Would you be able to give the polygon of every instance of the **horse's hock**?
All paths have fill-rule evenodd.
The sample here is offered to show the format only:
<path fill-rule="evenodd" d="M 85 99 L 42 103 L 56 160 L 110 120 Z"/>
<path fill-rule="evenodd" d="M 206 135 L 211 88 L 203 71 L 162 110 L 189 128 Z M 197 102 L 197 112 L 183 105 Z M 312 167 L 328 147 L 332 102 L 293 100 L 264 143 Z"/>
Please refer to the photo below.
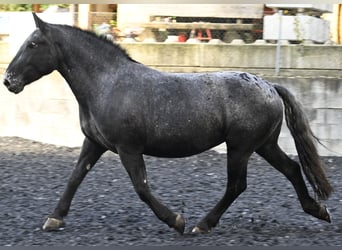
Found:
<path fill-rule="evenodd" d="M 342 46 L 312 45 L 288 45 L 281 48 L 282 58 L 280 69 L 281 76 L 274 77 L 275 57 L 275 45 L 268 44 L 264 45 L 246 44 L 242 45 L 222 44 L 163 44 L 159 43 L 149 44 L 135 43 L 137 44 L 122 44 L 133 58 L 143 63 L 161 70 L 173 72 L 188 72 L 234 70 L 238 70 L 262 75 L 267 80 L 285 85 L 301 102 L 306 110 L 313 131 L 332 152 L 320 146 L 319 150 L 322 155 L 334 155 L 339 152 L 342 145 L 342 133 L 339 128 L 342 121 L 342 102 L 340 97 L 342 93 L 342 62 L 341 58 Z M 65 81 L 58 73 L 54 72 L 28 87 L 26 91 L 20 94 L 20 102 L 18 97 L 8 92 L 5 87 L 1 88 L 0 136 L 16 136 L 59 145 L 74 146 L 80 146 L 83 139 L 79 124 L 77 103 Z M 0 47 L 0 75 L 2 76 L 11 58 L 7 43 L 1 42 Z M 290 134 L 285 126 L 283 126 L 280 141 L 281 146 L 289 153 L 296 153 Z M 225 150 L 222 145 L 218 150 Z"/>

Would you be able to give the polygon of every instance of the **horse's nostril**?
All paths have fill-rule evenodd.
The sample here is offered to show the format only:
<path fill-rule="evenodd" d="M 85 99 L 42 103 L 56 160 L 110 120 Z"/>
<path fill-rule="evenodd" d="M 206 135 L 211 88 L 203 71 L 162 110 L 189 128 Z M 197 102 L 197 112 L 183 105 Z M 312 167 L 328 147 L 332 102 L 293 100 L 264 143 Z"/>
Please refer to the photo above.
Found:
<path fill-rule="evenodd" d="M 7 79 L 6 80 L 5 78 L 3 82 L 6 87 L 9 87 L 10 83 Z"/>

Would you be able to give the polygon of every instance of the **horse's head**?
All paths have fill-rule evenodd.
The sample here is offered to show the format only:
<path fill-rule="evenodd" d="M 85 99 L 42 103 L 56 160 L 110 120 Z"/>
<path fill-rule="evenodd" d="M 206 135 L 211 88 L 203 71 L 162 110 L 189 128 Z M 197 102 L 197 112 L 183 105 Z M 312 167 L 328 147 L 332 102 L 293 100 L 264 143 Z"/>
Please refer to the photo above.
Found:
<path fill-rule="evenodd" d="M 49 24 L 44 22 L 33 12 L 33 15 L 37 28 L 26 40 L 22 45 L 16 55 L 7 68 L 4 79 L 4 84 L 8 89 L 8 90 L 17 94 L 23 90 L 24 86 L 36 80 L 45 75 L 50 73 L 57 68 L 58 62 L 58 55 L 56 47 L 49 37 Z"/>

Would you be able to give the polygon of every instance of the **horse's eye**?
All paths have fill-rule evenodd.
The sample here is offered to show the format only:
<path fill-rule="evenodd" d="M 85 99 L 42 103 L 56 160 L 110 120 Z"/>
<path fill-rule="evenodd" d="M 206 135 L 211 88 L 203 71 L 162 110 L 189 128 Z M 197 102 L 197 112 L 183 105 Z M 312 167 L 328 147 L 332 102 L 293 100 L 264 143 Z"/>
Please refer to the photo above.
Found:
<path fill-rule="evenodd" d="M 38 44 L 34 42 L 31 42 L 29 45 L 30 48 L 37 48 L 38 46 Z"/>

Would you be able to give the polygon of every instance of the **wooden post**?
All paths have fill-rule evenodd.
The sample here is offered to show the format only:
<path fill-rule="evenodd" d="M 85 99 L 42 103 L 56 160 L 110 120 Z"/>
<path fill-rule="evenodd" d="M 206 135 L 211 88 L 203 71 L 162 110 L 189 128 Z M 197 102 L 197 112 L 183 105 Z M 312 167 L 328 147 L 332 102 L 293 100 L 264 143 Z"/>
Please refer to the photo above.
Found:
<path fill-rule="evenodd" d="M 78 26 L 82 29 L 89 29 L 89 19 L 90 5 L 88 4 L 79 4 L 78 7 Z"/>
<path fill-rule="evenodd" d="M 339 4 L 337 8 L 337 43 L 338 43 L 342 44 L 342 4 Z"/>
<path fill-rule="evenodd" d="M 39 13 L 40 11 L 40 4 L 32 4 L 32 11 L 36 13 Z"/>

